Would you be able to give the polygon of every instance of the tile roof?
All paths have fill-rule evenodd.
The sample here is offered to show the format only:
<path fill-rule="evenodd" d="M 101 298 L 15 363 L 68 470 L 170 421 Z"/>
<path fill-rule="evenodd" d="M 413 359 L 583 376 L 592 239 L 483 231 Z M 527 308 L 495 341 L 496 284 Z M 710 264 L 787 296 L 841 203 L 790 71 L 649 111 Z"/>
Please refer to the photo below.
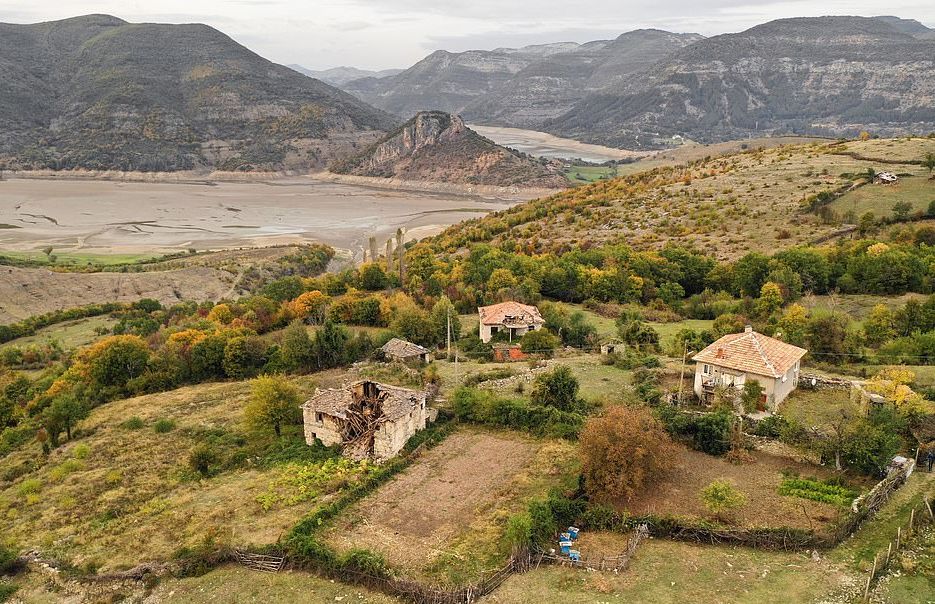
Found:
<path fill-rule="evenodd" d="M 332 389 L 320 390 L 302 405 L 303 409 L 308 409 L 342 419 L 346 419 L 345 410 L 355 402 L 356 390 L 366 384 L 371 384 L 376 387 L 382 408 L 382 412 L 388 421 L 393 421 L 406 415 L 420 405 L 425 398 L 425 393 L 413 390 L 366 380 L 362 380 L 338 389 Z"/>
<path fill-rule="evenodd" d="M 393 338 L 381 347 L 382 351 L 387 355 L 401 358 L 419 356 L 431 352 L 427 349 L 414 343 L 398 338 Z"/>
<path fill-rule="evenodd" d="M 739 333 L 725 335 L 692 357 L 695 362 L 702 362 L 740 371 L 777 378 L 784 374 L 808 352 L 804 349 L 753 331 L 746 331 Z"/>
<path fill-rule="evenodd" d="M 514 301 L 509 301 L 491 305 L 478 308 L 481 325 L 515 325 L 544 324 L 545 322 L 538 310 L 535 306 L 522 304 Z"/>

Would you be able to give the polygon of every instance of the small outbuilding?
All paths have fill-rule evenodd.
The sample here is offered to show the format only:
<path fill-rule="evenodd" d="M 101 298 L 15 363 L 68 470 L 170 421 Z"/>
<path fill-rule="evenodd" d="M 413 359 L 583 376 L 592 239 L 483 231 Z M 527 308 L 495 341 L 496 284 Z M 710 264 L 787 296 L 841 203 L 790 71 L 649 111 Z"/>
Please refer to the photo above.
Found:
<path fill-rule="evenodd" d="M 899 176 L 892 172 L 887 171 L 876 174 L 875 179 L 875 183 L 887 185 L 892 184 L 897 184 L 899 180 Z"/>
<path fill-rule="evenodd" d="M 626 348 L 626 344 L 622 340 L 616 339 L 611 339 L 603 342 L 600 346 L 600 351 L 602 355 L 606 355 L 620 353 L 624 352 Z"/>
<path fill-rule="evenodd" d="M 756 381 L 763 387 L 762 402 L 766 409 L 773 411 L 798 385 L 801 358 L 806 354 L 807 350 L 759 333 L 747 326 L 744 332 L 726 335 L 693 356 L 696 365 L 694 392 L 703 402 L 710 402 L 717 387 L 730 387 L 741 390 L 748 381 Z"/>
<path fill-rule="evenodd" d="M 302 406 L 306 442 L 311 446 L 318 439 L 326 446 L 341 445 L 344 455 L 355 459 L 373 458 L 380 461 L 393 457 L 400 451 L 411 436 L 425 428 L 429 415 L 426 405 L 427 393 L 363 379 L 344 388 L 319 390 Z"/>
<path fill-rule="evenodd" d="M 392 338 L 380 348 L 386 359 L 405 362 L 417 362 L 428 363 L 433 360 L 432 354 L 430 350 L 414 343 L 398 338 Z"/>
<path fill-rule="evenodd" d="M 482 342 L 489 343 L 496 333 L 507 333 L 509 342 L 522 337 L 527 332 L 541 329 L 545 323 L 537 307 L 513 301 L 509 301 L 478 308 L 479 320 L 479 336 Z"/>

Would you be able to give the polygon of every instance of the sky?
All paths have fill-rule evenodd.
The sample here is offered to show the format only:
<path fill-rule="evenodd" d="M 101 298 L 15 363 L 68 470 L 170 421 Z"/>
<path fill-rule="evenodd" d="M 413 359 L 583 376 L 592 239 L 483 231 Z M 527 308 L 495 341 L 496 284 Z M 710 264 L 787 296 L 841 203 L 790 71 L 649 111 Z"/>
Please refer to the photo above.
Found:
<path fill-rule="evenodd" d="M 889 14 L 918 20 L 935 28 L 935 3 L 931 0 L 891 0 L 883 4 L 864 0 L 766 0 L 590 0 L 586 2 L 563 0 L 115 0 L 96 1 L 76 0 L 0 0 L 0 22 L 33 23 L 92 13 L 107 13 L 132 22 L 205 23 L 222 31 L 268 59 L 284 64 L 299 64 L 314 70 L 346 65 L 369 69 L 406 68 L 434 50 L 460 51 L 563 41 L 583 42 L 610 38 L 637 28 L 656 28 L 683 33 L 691 32 L 706 35 L 735 32 L 772 19 L 797 16 Z"/>

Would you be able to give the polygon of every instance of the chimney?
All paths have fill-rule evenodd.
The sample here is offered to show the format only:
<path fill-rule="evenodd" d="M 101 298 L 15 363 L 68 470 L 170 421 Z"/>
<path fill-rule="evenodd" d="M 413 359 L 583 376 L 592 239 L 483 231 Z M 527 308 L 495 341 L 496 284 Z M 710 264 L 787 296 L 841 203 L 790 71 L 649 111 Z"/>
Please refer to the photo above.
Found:
<path fill-rule="evenodd" d="M 753 330 L 751 324 L 750 326 L 749 324 L 745 326 L 744 332 L 747 333 L 752 333 Z"/>
<path fill-rule="evenodd" d="M 716 354 L 716 358 L 724 358 L 725 356 L 725 352 L 723 348 L 718 348 Z"/>

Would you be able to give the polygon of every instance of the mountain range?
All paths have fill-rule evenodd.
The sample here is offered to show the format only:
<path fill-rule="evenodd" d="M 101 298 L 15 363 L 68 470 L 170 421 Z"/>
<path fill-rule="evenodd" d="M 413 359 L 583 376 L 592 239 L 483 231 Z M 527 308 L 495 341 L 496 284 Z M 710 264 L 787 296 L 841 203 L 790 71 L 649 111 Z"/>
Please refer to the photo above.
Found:
<path fill-rule="evenodd" d="M 404 69 L 390 69 L 375 71 L 343 66 L 322 70 L 311 70 L 297 64 L 291 64 L 287 66 L 307 76 L 318 79 L 334 86 L 341 86 L 355 80 L 370 77 L 377 78 L 377 79 L 394 75 L 401 73 Z"/>
<path fill-rule="evenodd" d="M 321 166 L 376 139 L 397 125 L 399 120 L 327 84 L 268 61 L 206 25 L 132 24 L 107 15 L 91 15 L 59 21 L 26 25 L 0 24 L 0 158 L 17 167 L 68 169 L 179 170 L 204 167 L 234 170 L 259 170 Z"/>
<path fill-rule="evenodd" d="M 935 130 L 935 31 L 916 21 L 891 17 L 819 17 L 776 20 L 739 33 L 711 37 L 651 30 L 630 31 L 613 40 L 455 53 L 437 51 L 396 76 L 351 80 L 342 87 L 370 104 L 402 117 L 418 110 L 438 109 L 459 113 L 472 123 L 537 129 L 584 141 L 638 149 L 666 147 L 678 136 L 706 142 L 768 134 L 789 133 L 852 136 L 865 129 L 882 135 Z"/>

